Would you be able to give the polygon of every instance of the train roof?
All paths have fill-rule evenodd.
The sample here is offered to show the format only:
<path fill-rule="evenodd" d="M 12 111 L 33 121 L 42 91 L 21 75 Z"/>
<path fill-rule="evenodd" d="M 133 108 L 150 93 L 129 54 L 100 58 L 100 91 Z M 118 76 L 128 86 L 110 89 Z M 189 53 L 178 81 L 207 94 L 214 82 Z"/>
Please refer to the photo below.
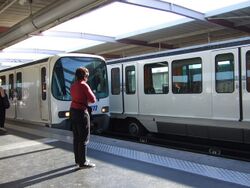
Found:
<path fill-rule="evenodd" d="M 139 60 L 156 58 L 166 56 L 176 55 L 188 53 L 203 51 L 215 49 L 231 47 L 245 45 L 250 44 L 250 37 L 243 37 L 245 38 L 236 39 L 227 41 L 210 43 L 208 44 L 198 45 L 190 47 L 176 49 L 163 51 L 159 52 L 150 53 L 136 56 L 134 56 L 123 58 L 107 61 L 107 64 L 115 64 L 133 61 L 137 61 Z"/>
<path fill-rule="evenodd" d="M 0 73 L 3 72 L 16 69 L 19 68 L 20 68 L 32 65 L 39 64 L 45 62 L 47 62 L 50 58 L 57 57 L 76 57 L 74 56 L 83 57 L 89 57 L 101 59 L 104 61 L 106 60 L 101 56 L 89 54 L 73 53 L 63 53 L 61 54 L 57 54 L 49 57 L 34 61 L 20 65 L 11 67 L 6 69 L 0 70 Z"/>

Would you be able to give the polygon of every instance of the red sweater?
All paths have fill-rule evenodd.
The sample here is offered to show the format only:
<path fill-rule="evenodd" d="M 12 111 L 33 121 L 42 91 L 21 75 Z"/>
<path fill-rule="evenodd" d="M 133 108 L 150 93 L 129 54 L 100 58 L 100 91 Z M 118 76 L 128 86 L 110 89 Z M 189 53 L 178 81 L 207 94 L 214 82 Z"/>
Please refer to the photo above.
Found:
<path fill-rule="evenodd" d="M 92 103 L 96 102 L 96 98 L 94 94 L 87 83 L 86 82 L 82 80 L 83 81 L 77 81 L 72 84 L 70 89 L 71 97 L 72 97 L 71 108 L 83 110 L 87 109 L 85 105 L 88 105 L 88 103 Z"/>

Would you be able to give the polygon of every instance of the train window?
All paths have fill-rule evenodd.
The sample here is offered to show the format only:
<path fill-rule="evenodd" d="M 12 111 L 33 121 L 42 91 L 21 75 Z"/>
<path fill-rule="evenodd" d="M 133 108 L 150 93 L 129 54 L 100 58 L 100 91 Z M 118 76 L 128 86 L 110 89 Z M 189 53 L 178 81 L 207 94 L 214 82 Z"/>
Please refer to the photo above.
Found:
<path fill-rule="evenodd" d="M 112 95 L 119 95 L 120 93 L 120 69 L 118 68 L 112 68 L 111 71 L 111 91 Z"/>
<path fill-rule="evenodd" d="M 59 100 L 69 101 L 71 100 L 70 89 L 72 83 L 74 82 L 75 78 L 75 72 L 77 68 L 82 67 L 86 67 L 89 71 L 90 74 L 88 78 L 88 83 L 92 90 L 94 91 L 96 98 L 100 99 L 108 96 L 108 87 L 107 72 L 106 65 L 104 61 L 98 58 L 88 57 L 60 57 L 62 58 L 58 59 L 54 67 L 52 75 L 52 81 L 51 90 L 54 97 Z"/>
<path fill-rule="evenodd" d="M 9 91 L 9 98 L 12 99 L 14 98 L 14 76 L 15 75 L 11 74 L 9 76 L 9 89 L 8 87 Z"/>
<path fill-rule="evenodd" d="M 46 82 L 46 69 L 44 66 L 41 70 L 41 92 L 42 100 L 46 100 L 47 87 Z"/>
<path fill-rule="evenodd" d="M 169 89 L 169 76 L 168 63 L 166 62 L 160 62 L 156 63 L 148 64 L 144 65 L 144 93 L 147 94 L 164 94 L 168 93 Z"/>
<path fill-rule="evenodd" d="M 135 70 L 135 66 L 128 66 L 125 68 L 125 72 L 126 86 L 126 94 L 135 94 L 136 90 L 136 83 Z"/>
<path fill-rule="evenodd" d="M 188 59 L 176 60 L 172 62 L 172 92 L 176 94 L 180 94 L 184 93 L 188 94 L 193 93 L 201 93 L 202 91 L 202 62 L 201 58 L 190 58 L 192 59 Z"/>
<path fill-rule="evenodd" d="M 0 76 L 0 87 L 1 85 L 4 89 L 8 89 L 6 87 L 6 77 L 4 76 Z"/>
<path fill-rule="evenodd" d="M 250 91 L 250 52 L 249 50 L 246 54 L 246 70 L 247 68 L 246 72 L 247 78 L 246 80 L 247 84 L 246 88 L 249 93 Z"/>
<path fill-rule="evenodd" d="M 19 71 L 16 75 L 16 88 L 17 96 L 17 100 L 22 100 L 22 73 L 20 72 Z"/>
<path fill-rule="evenodd" d="M 215 57 L 215 67 L 216 75 L 215 73 L 216 88 L 216 92 L 221 93 L 232 93 L 234 90 L 234 57 L 232 53 L 228 53 L 226 54 L 220 54 Z"/>

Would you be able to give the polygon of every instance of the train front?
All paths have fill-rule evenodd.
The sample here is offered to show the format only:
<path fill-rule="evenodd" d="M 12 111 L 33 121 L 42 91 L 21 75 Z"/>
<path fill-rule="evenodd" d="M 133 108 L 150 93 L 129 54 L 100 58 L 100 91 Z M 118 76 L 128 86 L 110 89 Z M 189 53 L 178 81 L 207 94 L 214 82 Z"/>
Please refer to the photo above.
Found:
<path fill-rule="evenodd" d="M 71 100 L 70 91 L 70 87 L 73 82 L 75 78 L 74 74 L 76 69 L 80 67 L 86 67 L 89 71 L 90 75 L 88 81 L 89 85 L 93 91 L 97 99 L 96 103 L 90 105 L 92 109 L 93 120 L 92 121 L 92 128 L 97 131 L 102 131 L 107 129 L 109 125 L 109 120 L 110 116 L 109 111 L 108 85 L 108 81 L 106 63 L 101 57 L 97 56 L 80 56 L 75 55 L 71 56 L 60 57 L 56 62 L 53 68 L 51 86 L 51 95 L 52 93 L 51 101 L 52 127 L 55 127 L 65 129 L 71 129 L 69 121 L 69 111 Z"/>

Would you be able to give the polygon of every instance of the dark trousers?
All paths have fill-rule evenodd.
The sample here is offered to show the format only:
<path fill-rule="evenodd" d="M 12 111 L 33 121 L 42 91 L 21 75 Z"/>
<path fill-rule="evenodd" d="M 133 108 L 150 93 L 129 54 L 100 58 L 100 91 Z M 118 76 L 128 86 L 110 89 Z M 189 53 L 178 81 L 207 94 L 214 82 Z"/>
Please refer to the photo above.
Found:
<path fill-rule="evenodd" d="M 70 109 L 71 124 L 73 133 L 73 146 L 75 158 L 75 162 L 79 164 L 79 166 L 83 166 L 86 160 L 87 147 L 86 146 L 89 141 L 90 133 L 90 119 L 88 113 L 82 110 L 72 109 Z"/>
<path fill-rule="evenodd" d="M 0 108 L 0 127 L 3 128 L 4 128 L 5 118 L 5 109 Z"/>

